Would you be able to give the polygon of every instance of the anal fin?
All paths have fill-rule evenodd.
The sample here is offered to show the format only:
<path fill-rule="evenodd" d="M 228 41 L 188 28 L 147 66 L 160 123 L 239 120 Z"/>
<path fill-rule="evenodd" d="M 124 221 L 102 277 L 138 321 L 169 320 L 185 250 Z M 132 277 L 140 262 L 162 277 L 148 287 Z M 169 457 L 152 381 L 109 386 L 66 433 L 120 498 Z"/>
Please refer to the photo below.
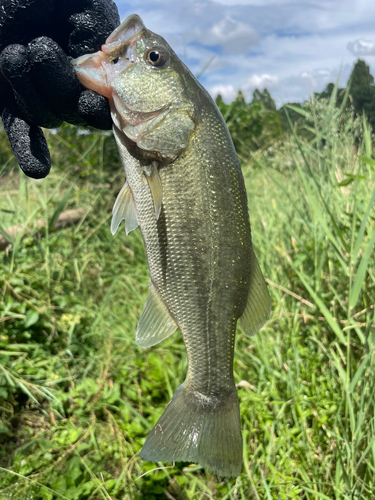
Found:
<path fill-rule="evenodd" d="M 160 342 L 172 334 L 177 329 L 177 325 L 163 302 L 154 286 L 151 283 L 149 295 L 147 299 L 136 330 L 136 341 L 139 346 L 144 348 L 152 346 Z"/>
<path fill-rule="evenodd" d="M 118 195 L 113 208 L 113 214 L 111 224 L 111 231 L 113 235 L 115 234 L 121 222 L 121 221 L 125 219 L 125 229 L 127 234 L 138 227 L 137 217 L 136 212 L 135 205 L 133 197 L 132 192 L 127 182 L 126 182 L 121 190 Z"/>
<path fill-rule="evenodd" d="M 252 249 L 251 252 L 251 276 L 248 296 L 246 305 L 243 313 L 239 320 L 241 327 L 247 335 L 253 335 L 261 328 L 268 318 L 271 310 L 271 302 L 266 283 L 263 276 L 256 257 Z"/>

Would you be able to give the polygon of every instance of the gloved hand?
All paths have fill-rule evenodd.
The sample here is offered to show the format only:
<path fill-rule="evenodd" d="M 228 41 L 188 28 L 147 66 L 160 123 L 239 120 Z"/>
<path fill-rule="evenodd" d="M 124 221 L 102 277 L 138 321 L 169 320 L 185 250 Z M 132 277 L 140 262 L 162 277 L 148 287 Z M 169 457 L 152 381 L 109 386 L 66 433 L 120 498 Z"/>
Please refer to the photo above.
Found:
<path fill-rule="evenodd" d="M 51 163 L 49 152 L 43 133 L 39 127 L 56 128 L 64 121 L 77 125 L 88 125 L 101 129 L 110 129 L 112 125 L 107 99 L 85 88 L 78 82 L 68 56 L 75 57 L 97 51 L 109 35 L 121 23 L 117 8 L 112 0 L 0 0 L 0 96 L 0 111 L 4 126 L 17 161 L 26 175 L 35 178 L 42 178 L 49 174 Z"/>

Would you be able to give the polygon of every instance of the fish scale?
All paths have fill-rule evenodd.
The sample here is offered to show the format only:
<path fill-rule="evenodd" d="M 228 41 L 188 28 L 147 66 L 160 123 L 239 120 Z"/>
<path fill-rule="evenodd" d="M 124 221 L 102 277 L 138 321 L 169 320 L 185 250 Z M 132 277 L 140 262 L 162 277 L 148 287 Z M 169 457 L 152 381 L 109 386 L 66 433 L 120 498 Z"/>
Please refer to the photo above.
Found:
<path fill-rule="evenodd" d="M 198 463 L 220 476 L 237 476 L 242 470 L 242 443 L 239 407 L 233 372 L 235 336 L 238 319 L 246 334 L 254 335 L 267 319 L 271 307 L 267 288 L 252 247 L 246 192 L 239 162 L 225 122 L 210 96 L 184 65 L 163 38 L 147 30 L 138 16 L 132 15 L 109 36 L 101 52 L 74 60 L 78 76 L 84 85 L 109 97 L 116 141 L 125 171 L 127 183 L 120 192 L 114 206 L 112 226 L 114 232 L 125 217 L 127 231 L 134 229 L 137 221 L 142 233 L 151 277 L 150 291 L 136 331 L 136 342 L 143 347 L 151 347 L 166 338 L 179 328 L 186 348 L 188 367 L 185 381 L 177 390 L 149 435 L 141 451 L 141 458 L 151 461 L 189 461 Z"/>
<path fill-rule="evenodd" d="M 191 141 L 191 147 L 171 165 L 165 167 L 161 172 L 164 200 L 162 213 L 157 224 L 170 229 L 174 239 L 166 245 L 163 237 L 151 240 L 161 248 L 167 248 L 167 272 L 164 287 L 161 278 L 163 271 L 159 266 L 160 258 L 155 261 L 148 256 L 150 275 L 168 309 L 177 320 L 183 335 L 188 357 L 188 380 L 192 387 L 206 396 L 223 392 L 223 387 L 233 384 L 233 371 L 234 321 L 242 314 L 246 301 L 249 270 L 243 263 L 251 246 L 249 226 L 242 225 L 242 230 L 228 235 L 232 241 L 236 235 L 239 241 L 234 253 L 220 222 L 224 218 L 246 221 L 242 214 L 247 213 L 247 203 L 244 189 L 240 190 L 238 183 L 231 183 L 228 173 L 239 162 L 234 155 L 226 155 L 218 161 L 210 150 L 208 161 L 204 161 L 207 150 L 203 151 L 201 145 L 209 141 L 214 143 L 227 139 L 221 117 L 206 113 L 202 118 L 200 126 Z M 227 261 L 234 263 L 239 270 L 231 269 L 230 277 L 226 277 L 226 291 L 230 293 L 234 288 L 242 303 L 227 306 L 227 296 L 222 294 L 222 276 Z M 151 248 L 149 241 L 152 232 L 145 221 L 141 226 L 146 248 Z M 198 249 L 191 240 L 191 233 L 195 234 L 198 223 L 202 226 L 202 233 Z M 222 192 L 223 179 L 229 193 L 228 199 L 219 202 L 217 192 Z M 247 237 L 247 246 L 239 260 L 238 250 Z M 205 187 L 197 201 L 197 184 Z M 192 198 L 196 199 L 195 210 L 187 208 Z M 194 280 L 185 279 L 194 268 Z M 203 225 L 201 215 L 202 211 L 208 214 Z M 206 257 L 208 251 L 212 254 L 209 259 L 201 259 L 201 254 Z M 198 172 L 196 158 L 200 159 Z M 215 286 L 219 280 L 221 287 Z M 189 286 L 187 293 L 183 288 Z M 228 329 L 230 341 L 228 347 Z"/>

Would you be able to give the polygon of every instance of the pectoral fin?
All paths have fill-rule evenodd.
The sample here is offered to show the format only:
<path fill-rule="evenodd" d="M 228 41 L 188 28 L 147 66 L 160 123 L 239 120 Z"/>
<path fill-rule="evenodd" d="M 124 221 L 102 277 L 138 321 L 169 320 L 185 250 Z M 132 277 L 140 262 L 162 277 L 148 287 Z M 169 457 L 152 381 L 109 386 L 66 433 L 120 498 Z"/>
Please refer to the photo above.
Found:
<path fill-rule="evenodd" d="M 156 219 L 158 220 L 160 213 L 162 205 L 163 194 L 162 189 L 162 185 L 160 175 L 158 169 L 158 163 L 154 161 L 150 165 L 150 170 L 146 171 L 145 172 L 151 192 L 153 198 L 155 210 Z"/>
<path fill-rule="evenodd" d="M 121 222 L 121 221 L 125 219 L 125 226 L 126 234 L 129 234 L 129 232 L 138 227 L 137 217 L 136 212 L 134 200 L 131 190 L 127 182 L 126 182 L 123 187 L 119 193 L 117 198 L 113 207 L 113 213 L 111 225 L 111 231 L 113 235 L 115 234 Z"/>
<path fill-rule="evenodd" d="M 172 334 L 177 328 L 177 326 L 155 288 L 151 283 L 150 292 L 145 304 L 144 308 L 139 321 L 136 333 L 136 341 L 139 346 L 144 348 L 152 346 L 160 342 Z"/>
<path fill-rule="evenodd" d="M 252 270 L 250 282 L 249 291 L 246 307 L 242 315 L 239 319 L 240 324 L 242 328 L 247 335 L 254 335 L 263 325 L 268 318 L 271 310 L 271 303 L 267 287 L 256 257 L 253 251 L 251 251 L 251 268 Z"/>

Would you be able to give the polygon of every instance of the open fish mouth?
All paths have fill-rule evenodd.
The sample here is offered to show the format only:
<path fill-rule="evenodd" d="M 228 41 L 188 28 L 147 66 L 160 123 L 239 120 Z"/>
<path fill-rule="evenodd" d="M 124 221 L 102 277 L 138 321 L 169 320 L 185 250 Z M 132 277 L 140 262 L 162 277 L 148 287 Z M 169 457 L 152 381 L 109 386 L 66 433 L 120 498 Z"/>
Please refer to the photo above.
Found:
<path fill-rule="evenodd" d="M 131 66 L 139 61 L 136 49 L 136 42 L 140 33 L 146 28 L 138 15 L 134 14 L 126 19 L 107 39 L 99 51 L 92 54 L 86 54 L 71 61 L 75 69 L 78 78 L 82 84 L 87 88 L 93 90 L 106 97 L 111 99 L 112 95 L 112 88 L 108 81 L 114 77 L 127 71 Z"/>
<path fill-rule="evenodd" d="M 118 48 L 119 44 L 124 45 L 128 43 L 142 31 L 145 27 L 141 18 L 138 15 L 134 14 L 128 17 L 120 26 L 113 31 L 107 39 L 105 43 L 102 47 L 102 51 L 108 53 Z"/>
<path fill-rule="evenodd" d="M 147 111 L 139 111 L 124 103 L 113 87 L 113 81 L 123 76 L 140 62 L 140 57 L 137 51 L 137 43 L 142 33 L 146 29 L 139 15 L 133 14 L 126 19 L 107 39 L 98 52 L 81 56 L 71 61 L 75 69 L 78 78 L 84 86 L 104 96 L 109 99 L 113 121 L 120 130 L 124 130 L 127 125 L 131 125 L 135 129 L 128 130 L 135 143 L 142 132 L 136 128 L 158 116 L 169 109 L 171 102 L 158 109 Z"/>

